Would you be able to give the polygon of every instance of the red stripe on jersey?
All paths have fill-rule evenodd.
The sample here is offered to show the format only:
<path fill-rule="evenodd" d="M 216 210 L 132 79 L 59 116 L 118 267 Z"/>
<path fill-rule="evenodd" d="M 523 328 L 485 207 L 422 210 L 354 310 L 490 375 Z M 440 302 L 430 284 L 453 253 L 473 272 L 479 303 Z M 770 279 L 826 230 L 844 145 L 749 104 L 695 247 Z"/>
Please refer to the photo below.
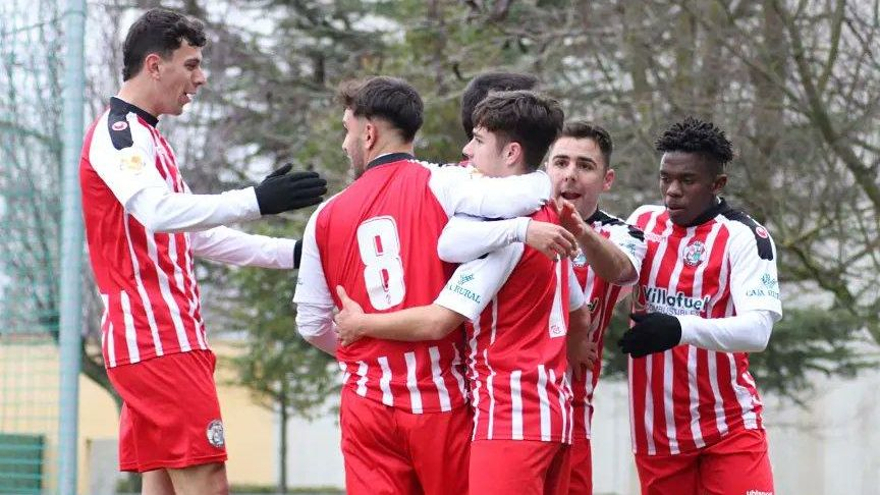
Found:
<path fill-rule="evenodd" d="M 316 238 L 328 287 L 343 286 L 348 294 L 368 312 L 384 312 L 431 304 L 452 273 L 452 266 L 440 261 L 436 253 L 437 241 L 449 218 L 429 187 L 431 170 L 409 159 L 370 168 L 344 191 L 328 202 L 318 215 L 316 222 Z M 460 383 L 461 333 L 454 331 L 442 340 L 425 342 L 397 342 L 366 338 L 338 350 L 337 357 L 350 375 L 345 385 L 363 397 L 417 413 L 445 411 L 466 404 Z M 331 290 L 334 302 L 339 305 L 335 290 Z M 381 238 L 381 246 L 376 245 L 375 238 Z"/>
<path fill-rule="evenodd" d="M 748 358 L 746 353 L 728 354 L 682 345 L 665 352 L 630 361 L 631 414 L 634 451 L 652 454 L 673 454 L 692 451 L 717 442 L 729 432 L 744 428 L 761 428 L 761 405 L 754 382 L 748 372 Z M 694 314 L 710 318 L 732 316 L 735 312 L 730 294 L 729 253 L 731 237 L 724 218 L 718 217 L 697 227 L 685 228 L 669 225 L 668 216 L 662 208 L 649 209 L 638 217 L 638 225 L 646 230 L 647 250 L 633 311 L 659 311 L 674 314 Z"/>
<path fill-rule="evenodd" d="M 476 325 L 467 325 L 471 348 L 475 417 L 474 439 L 534 440 L 571 443 L 571 392 L 566 374 L 565 334 L 554 335 L 551 330 L 561 324 L 568 328 L 568 260 L 553 262 L 539 252 L 526 247 L 520 260 L 496 296 L 496 301 L 484 310 Z M 538 220 L 559 223 L 554 208 L 544 207 L 531 217 Z M 551 322 L 551 311 L 555 304 L 561 304 L 561 322 Z"/>
<path fill-rule="evenodd" d="M 80 166 L 80 179 L 84 214 L 91 264 L 99 290 L 105 303 L 106 317 L 102 326 L 102 351 L 107 367 L 122 365 L 193 348 L 206 348 L 200 337 L 203 327 L 197 304 L 198 287 L 193 274 L 191 249 L 186 234 L 154 234 L 148 231 L 134 218 L 128 214 L 92 166 L 92 156 L 100 159 L 105 167 L 117 159 L 118 153 L 111 140 L 107 126 L 109 110 L 93 123 L 85 137 Z M 179 177 L 173 153 L 165 143 L 163 154 L 157 151 L 164 138 L 144 120 L 129 114 L 127 119 L 136 146 L 154 150 L 157 157 L 154 166 L 163 177 Z M 171 180 L 169 190 L 180 192 L 184 189 Z"/>

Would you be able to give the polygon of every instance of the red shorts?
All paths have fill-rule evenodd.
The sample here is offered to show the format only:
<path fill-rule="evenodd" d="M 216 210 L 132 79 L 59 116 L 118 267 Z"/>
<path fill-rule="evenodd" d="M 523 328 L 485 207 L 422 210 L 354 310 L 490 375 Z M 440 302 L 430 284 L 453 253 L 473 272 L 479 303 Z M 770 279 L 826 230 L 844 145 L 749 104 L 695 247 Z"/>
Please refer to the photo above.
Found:
<path fill-rule="evenodd" d="M 348 388 L 343 387 L 340 409 L 340 421 L 345 472 L 346 493 L 350 495 L 411 494 L 439 495 L 467 493 L 467 479 L 470 438 L 473 426 L 470 410 L 466 405 L 448 412 L 415 414 L 361 397 Z"/>
<path fill-rule="evenodd" d="M 570 471 L 569 494 L 574 495 L 592 495 L 593 491 L 592 476 L 592 467 L 591 444 L 590 439 L 582 438 L 575 438 L 571 447 L 570 463 L 571 467 Z"/>
<path fill-rule="evenodd" d="M 470 473 L 470 494 L 477 495 L 498 494 L 539 495 L 568 494 L 570 463 L 570 447 L 562 443 L 521 440 L 477 440 L 471 444 Z"/>
<path fill-rule="evenodd" d="M 772 471 L 768 454 L 766 436 L 764 430 L 741 430 L 727 435 L 720 442 L 696 451 L 677 455 L 650 455 L 636 454 L 635 459 L 640 479 L 643 495 L 663 495 L 667 494 L 734 495 L 752 494 L 757 495 L 770 495 L 774 494 Z"/>
<path fill-rule="evenodd" d="M 124 402 L 120 418 L 119 453 L 120 470 L 142 472 L 163 468 L 177 469 L 203 464 L 223 462 L 227 459 L 221 415 L 213 375 L 216 359 L 212 351 L 193 351 L 173 354 L 138 363 L 108 369 L 109 379 Z"/>

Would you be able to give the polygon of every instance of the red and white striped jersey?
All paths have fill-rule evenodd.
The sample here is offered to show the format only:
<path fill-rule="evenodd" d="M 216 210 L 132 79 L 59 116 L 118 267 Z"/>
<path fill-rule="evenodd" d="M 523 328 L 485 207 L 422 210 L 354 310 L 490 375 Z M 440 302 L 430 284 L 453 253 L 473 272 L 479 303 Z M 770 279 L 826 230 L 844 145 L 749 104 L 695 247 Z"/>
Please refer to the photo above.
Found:
<path fill-rule="evenodd" d="M 723 200 L 704 215 L 705 221 L 692 227 L 674 226 L 663 206 L 643 206 L 632 214 L 629 221 L 644 230 L 647 249 L 638 285 L 633 294 L 633 312 L 659 312 L 672 315 L 697 315 L 703 318 L 724 318 L 754 310 L 765 310 L 781 315 L 775 259 L 775 247 L 767 231 L 747 215 L 731 208 Z M 756 385 L 748 370 L 748 354 L 717 352 L 686 345 L 680 345 L 667 351 L 629 360 L 630 411 L 634 452 L 655 455 L 684 453 L 712 445 L 729 433 L 744 429 L 763 429 L 761 414 L 762 404 Z"/>
<path fill-rule="evenodd" d="M 598 383 L 601 371 L 605 332 L 608 327 L 615 305 L 625 294 L 622 286 L 609 283 L 597 275 L 581 253 L 573 262 L 575 274 L 591 314 L 591 326 L 588 338 L 597 344 L 598 360 L 592 369 L 587 371 L 583 378 L 579 380 L 570 376 L 573 391 L 574 423 L 573 438 L 577 440 L 583 438 L 589 439 L 591 434 L 591 421 L 594 408 L 593 403 L 593 395 Z M 601 235 L 611 241 L 626 254 L 635 268 L 637 275 L 641 269 L 646 250 L 643 232 L 637 228 L 598 209 L 586 222 Z M 638 282 L 637 277 L 632 283 Z"/>
<path fill-rule="evenodd" d="M 473 440 L 533 440 L 571 443 L 571 390 L 567 378 L 566 340 L 569 312 L 583 305 L 582 294 L 574 281 L 569 259 L 554 262 L 537 251 L 518 242 L 461 266 L 435 302 L 471 319 L 466 325 L 468 341 L 467 355 L 474 419 Z M 548 206 L 531 216 L 535 220 L 559 223 L 555 208 Z"/>
<path fill-rule="evenodd" d="M 339 285 L 368 313 L 385 312 L 431 304 L 453 272 L 453 266 L 440 260 L 437 254 L 438 240 L 450 217 L 459 211 L 488 216 L 511 216 L 533 211 L 550 196 L 550 184 L 545 174 L 509 179 L 474 179 L 471 169 L 455 166 L 442 167 L 417 161 L 409 154 L 397 153 L 380 157 L 370 163 L 363 175 L 343 191 L 323 204 L 312 216 L 304 234 L 302 258 L 294 301 L 299 307 L 298 325 L 301 333 L 309 332 L 301 323 L 305 312 L 327 311 L 319 319 L 331 319 L 330 307 L 341 307 L 335 289 Z M 437 341 L 409 342 L 364 338 L 351 345 L 337 348 L 336 354 L 343 372 L 343 385 L 363 397 L 418 414 L 451 410 L 467 403 L 462 354 L 463 334 L 459 330 Z M 519 200 L 511 188 L 522 193 Z"/>
<path fill-rule="evenodd" d="M 208 348 L 199 300 L 199 289 L 194 276 L 193 251 L 188 233 L 155 233 L 148 230 L 124 208 L 124 204 L 147 184 L 160 183 L 173 192 L 189 192 L 179 172 L 173 150 L 156 128 L 157 119 L 148 113 L 114 97 L 109 108 L 88 129 L 81 154 L 80 177 L 84 220 L 92 269 L 105 309 L 102 319 L 102 347 L 106 367 L 115 367 L 173 353 Z"/>

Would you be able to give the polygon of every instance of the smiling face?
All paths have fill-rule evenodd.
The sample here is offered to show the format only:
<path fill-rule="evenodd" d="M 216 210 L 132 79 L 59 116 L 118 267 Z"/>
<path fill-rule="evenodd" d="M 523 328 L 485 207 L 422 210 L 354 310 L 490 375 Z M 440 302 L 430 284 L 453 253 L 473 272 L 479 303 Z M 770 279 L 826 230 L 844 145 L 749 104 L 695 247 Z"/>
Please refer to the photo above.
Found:
<path fill-rule="evenodd" d="M 576 138 L 567 136 L 559 139 L 552 146 L 546 168 L 551 180 L 557 198 L 561 197 L 572 202 L 581 216 L 586 218 L 593 214 L 598 207 L 598 201 L 601 193 L 609 190 L 615 177 L 614 170 L 608 168 L 602 152 L 596 141 L 591 138 Z"/>
<path fill-rule="evenodd" d="M 669 216 L 673 223 L 683 226 L 689 225 L 701 214 L 714 205 L 716 198 L 726 184 L 727 178 L 726 174 L 716 174 L 713 167 L 699 154 L 682 152 L 667 152 L 662 157 L 660 166 L 659 179 L 660 188 Z"/>
<path fill-rule="evenodd" d="M 180 115 L 185 105 L 191 102 L 193 97 L 201 86 L 206 83 L 206 77 L 201 67 L 202 55 L 202 48 L 193 46 L 184 40 L 178 48 L 167 59 L 155 54 L 150 54 L 157 58 L 158 81 L 161 103 L 158 113 L 163 114 Z"/>

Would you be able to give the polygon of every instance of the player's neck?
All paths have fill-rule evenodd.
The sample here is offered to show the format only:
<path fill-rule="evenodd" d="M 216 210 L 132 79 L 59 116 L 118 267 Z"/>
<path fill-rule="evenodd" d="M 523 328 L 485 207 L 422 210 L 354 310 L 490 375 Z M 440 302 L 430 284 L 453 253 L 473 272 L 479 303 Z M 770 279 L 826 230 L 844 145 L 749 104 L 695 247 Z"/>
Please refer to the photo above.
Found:
<path fill-rule="evenodd" d="M 158 118 L 160 114 L 159 110 L 154 98 L 152 98 L 150 89 L 144 86 L 143 82 L 137 78 L 133 78 L 123 83 L 116 97 L 145 111 Z"/>
<path fill-rule="evenodd" d="M 414 156 L 414 146 L 412 142 L 408 143 L 392 142 L 387 143 L 379 143 L 367 152 L 366 161 L 368 164 L 380 156 L 397 153 L 406 153 Z"/>
<path fill-rule="evenodd" d="M 598 202 L 597 202 L 587 206 L 579 208 L 578 212 L 583 219 L 587 220 L 593 217 L 597 213 L 598 209 Z"/>

